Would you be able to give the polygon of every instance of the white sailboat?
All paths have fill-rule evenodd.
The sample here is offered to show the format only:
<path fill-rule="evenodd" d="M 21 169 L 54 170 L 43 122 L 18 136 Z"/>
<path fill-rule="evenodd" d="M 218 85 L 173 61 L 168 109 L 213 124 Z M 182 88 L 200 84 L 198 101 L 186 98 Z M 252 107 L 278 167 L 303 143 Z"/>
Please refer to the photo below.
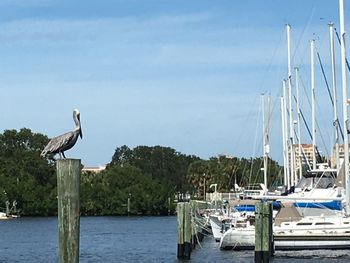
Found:
<path fill-rule="evenodd" d="M 231 227 L 230 226 L 231 222 L 237 220 L 241 218 L 243 219 L 241 213 L 239 212 L 233 212 L 228 214 L 222 213 L 216 213 L 209 215 L 209 220 L 213 236 L 216 242 L 220 242 L 221 239 L 227 228 Z"/>
<path fill-rule="evenodd" d="M 350 218 L 337 215 L 331 216 L 306 216 L 302 217 L 293 206 L 280 210 L 280 216 L 277 214 L 273 227 L 274 242 L 276 250 L 286 250 L 317 249 L 346 249 L 350 248 Z M 243 250 L 255 248 L 255 227 L 248 221 L 238 224 L 224 233 L 219 245 L 221 249 L 226 249 Z"/>
<path fill-rule="evenodd" d="M 317 249 L 341 249 L 350 248 L 350 220 L 348 217 L 336 216 L 307 216 L 302 218 L 298 221 L 287 221 L 283 222 L 279 225 L 274 224 L 274 235 L 275 249 L 280 250 L 286 250 Z"/>

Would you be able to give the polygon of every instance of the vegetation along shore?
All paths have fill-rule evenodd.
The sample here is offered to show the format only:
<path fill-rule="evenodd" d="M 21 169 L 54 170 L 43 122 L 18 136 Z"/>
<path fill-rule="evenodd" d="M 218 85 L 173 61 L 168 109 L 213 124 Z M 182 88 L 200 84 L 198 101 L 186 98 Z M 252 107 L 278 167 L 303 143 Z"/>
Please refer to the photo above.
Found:
<path fill-rule="evenodd" d="M 208 160 L 204 160 L 194 155 L 183 154 L 169 147 L 159 146 L 138 146 L 132 149 L 125 145 L 116 148 L 110 162 L 104 170 L 99 173 L 83 172 L 81 178 L 81 215 L 127 215 L 129 210 L 130 215 L 160 215 L 173 214 L 175 209 L 174 200 L 178 193 L 186 193 L 191 194 L 192 198 L 203 198 L 204 187 L 210 192 L 209 186 L 213 183 L 217 184 L 217 190 L 227 192 L 234 188 L 235 183 L 243 186 L 253 182 L 258 183 L 263 181 L 261 169 L 262 165 L 262 158 L 247 159 L 227 156 L 212 157 Z M 40 157 L 40 152 L 49 140 L 47 136 L 39 133 L 33 133 L 29 128 L 23 128 L 19 130 L 5 130 L 0 136 L 0 208 L 4 205 L 6 201 L 17 201 L 17 208 L 22 216 L 52 216 L 57 215 L 57 184 L 55 166 L 55 160 L 52 155 L 48 155 L 45 159 Z M 276 183 L 280 180 L 281 168 L 276 161 L 269 160 L 269 182 Z"/>

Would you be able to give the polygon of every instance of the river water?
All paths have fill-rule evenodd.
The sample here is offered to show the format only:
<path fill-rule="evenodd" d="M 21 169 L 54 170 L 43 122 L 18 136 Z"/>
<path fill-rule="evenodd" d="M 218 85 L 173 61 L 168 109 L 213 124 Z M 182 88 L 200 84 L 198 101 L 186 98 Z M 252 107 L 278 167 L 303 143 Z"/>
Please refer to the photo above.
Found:
<path fill-rule="evenodd" d="M 172 262 L 177 263 L 181 262 L 176 259 L 177 245 L 176 218 L 172 217 L 82 217 L 80 233 L 80 262 L 159 262 Z M 35 263 L 58 262 L 58 241 L 57 218 L 51 217 L 44 218 L 22 218 L 11 220 L 0 220 L 0 263 L 22 262 Z M 222 251 L 218 248 L 218 244 L 210 237 L 206 237 L 201 244 L 202 248 L 198 246 L 192 253 L 190 262 L 253 262 L 254 251 Z M 271 262 L 283 263 L 296 262 L 350 262 L 350 250 L 332 251 L 320 251 L 282 252 L 277 252 Z"/>

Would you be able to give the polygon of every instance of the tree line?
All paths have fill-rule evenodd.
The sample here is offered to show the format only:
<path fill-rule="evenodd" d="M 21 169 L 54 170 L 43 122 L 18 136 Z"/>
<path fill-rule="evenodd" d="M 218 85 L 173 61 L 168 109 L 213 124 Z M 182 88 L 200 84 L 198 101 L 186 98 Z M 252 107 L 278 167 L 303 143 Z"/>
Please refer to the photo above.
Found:
<path fill-rule="evenodd" d="M 99 173 L 85 172 L 81 175 L 81 214 L 86 215 L 124 215 L 128 213 L 136 215 L 162 215 L 174 213 L 174 198 L 179 193 L 188 193 L 195 198 L 203 198 L 204 189 L 212 191 L 209 187 L 213 183 L 217 184 L 217 191 L 232 191 L 237 183 L 242 187 L 253 182 L 257 183 L 263 181 L 262 170 L 262 158 L 249 159 L 225 156 L 212 157 L 208 160 L 204 160 L 194 155 L 183 154 L 169 147 L 157 146 L 138 146 L 132 149 L 125 145 L 117 147 L 105 170 Z M 39 133 L 33 133 L 30 129 L 24 128 L 19 130 L 5 130 L 0 136 L 0 211 L 4 210 L 5 202 L 16 200 L 21 216 L 50 216 L 57 215 L 57 183 L 54 156 L 50 155 L 44 159 L 40 157 L 40 153 L 49 140 L 47 136 Z M 272 185 L 283 177 L 282 168 L 274 160 L 269 160 L 269 185 Z"/>

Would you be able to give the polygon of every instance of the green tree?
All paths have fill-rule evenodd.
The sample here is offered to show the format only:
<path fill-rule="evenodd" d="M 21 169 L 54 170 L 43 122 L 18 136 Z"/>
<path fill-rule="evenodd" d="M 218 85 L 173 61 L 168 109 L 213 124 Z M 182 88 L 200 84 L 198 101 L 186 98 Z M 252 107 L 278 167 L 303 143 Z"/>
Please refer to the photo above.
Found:
<path fill-rule="evenodd" d="M 46 159 L 42 159 L 39 154 L 48 141 L 46 136 L 38 133 L 34 133 L 29 129 L 24 128 L 19 131 L 13 130 L 5 130 L 0 136 L 0 181 L 3 191 L 6 192 L 6 197 L 10 202 L 16 199 L 22 215 L 43 215 L 54 214 L 57 209 L 57 204 L 56 195 L 52 193 L 56 192 L 56 180 L 54 167 L 52 158 Z"/>
<path fill-rule="evenodd" d="M 127 164 L 122 166 L 110 166 L 104 171 L 96 175 L 86 174 L 83 175 L 84 179 L 82 182 L 82 196 L 81 209 L 83 214 L 118 215 L 126 215 L 128 211 L 127 208 L 128 198 L 130 198 L 130 213 L 135 214 L 150 215 L 167 214 L 169 207 L 168 202 L 169 198 L 173 199 L 173 192 L 171 186 L 157 179 L 152 179 L 150 175 L 144 173 L 138 168 Z"/>
<path fill-rule="evenodd" d="M 189 190 L 190 186 L 186 180 L 186 176 L 189 165 L 194 161 L 199 159 L 198 157 L 191 155 L 184 155 L 169 147 L 155 146 L 151 147 L 147 146 L 138 146 L 131 150 L 125 144 L 124 146 L 117 148 L 112 158 L 112 163 L 108 166 L 122 166 L 127 164 L 138 168 L 145 174 L 149 175 L 153 179 L 161 180 L 172 185 L 175 191 L 180 192 L 185 192 Z"/>

